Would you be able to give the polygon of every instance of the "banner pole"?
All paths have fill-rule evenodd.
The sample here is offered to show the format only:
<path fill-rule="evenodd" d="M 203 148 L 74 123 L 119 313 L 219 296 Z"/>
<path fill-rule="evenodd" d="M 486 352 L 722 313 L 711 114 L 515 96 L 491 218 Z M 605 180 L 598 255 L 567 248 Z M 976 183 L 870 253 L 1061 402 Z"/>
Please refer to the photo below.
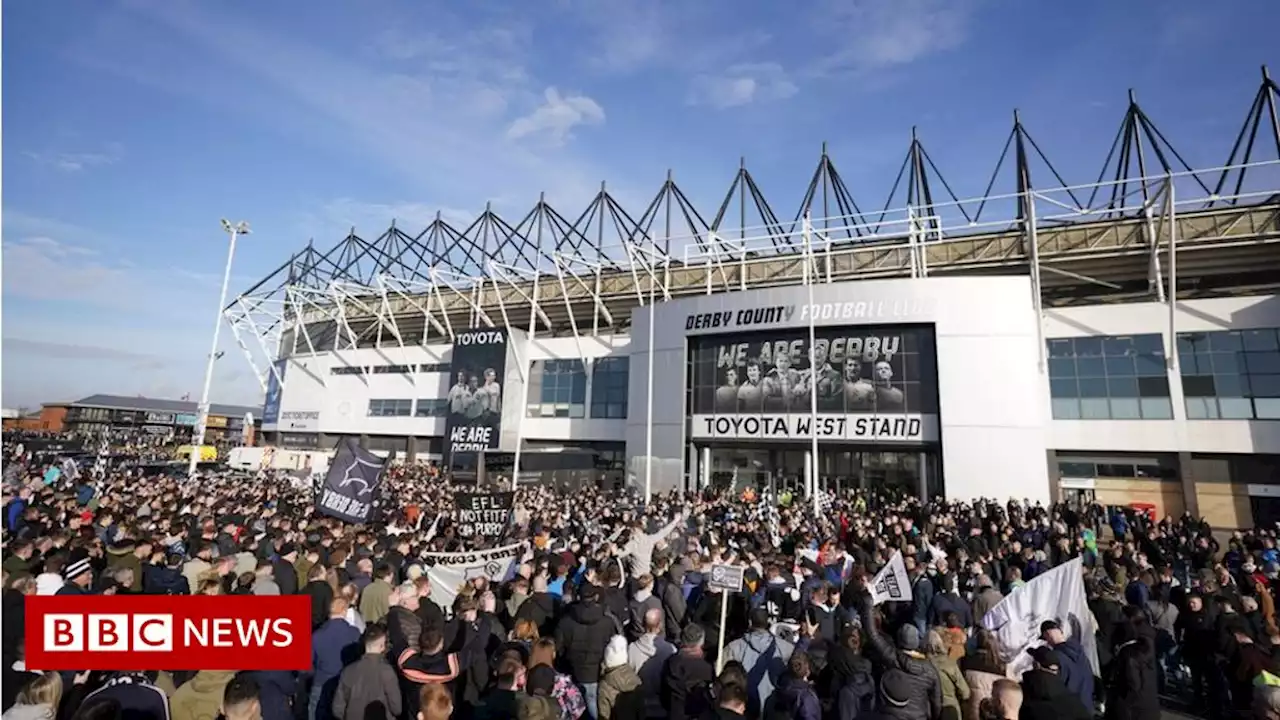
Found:
<path fill-rule="evenodd" d="M 812 228 L 809 214 L 806 210 L 803 223 L 805 266 L 804 276 L 808 295 L 808 318 L 810 381 L 810 428 L 811 434 L 810 493 L 815 519 L 820 515 L 820 504 L 818 496 L 818 468 L 819 464 L 817 422 L 817 385 L 819 368 L 816 367 L 816 332 L 814 315 L 813 266 L 812 239 Z"/>
<path fill-rule="evenodd" d="M 655 335 L 654 329 L 656 321 L 654 302 L 655 271 L 653 267 L 653 256 L 650 256 L 649 286 L 648 299 L 647 356 L 646 409 L 646 433 L 645 506 L 649 505 L 652 493 L 653 471 L 653 435 L 654 379 L 654 368 L 655 354 L 653 346 Z"/>
<path fill-rule="evenodd" d="M 724 656 L 728 603 L 729 598 L 726 590 L 720 589 L 721 598 L 720 617 L 718 641 L 718 648 L 716 664 L 716 671 L 717 677 L 722 671 L 725 663 Z"/>
<path fill-rule="evenodd" d="M 514 453 L 511 486 L 512 491 L 517 490 L 522 454 L 522 448 L 524 436 L 524 422 L 528 411 L 530 362 L 528 352 L 522 358 L 520 353 L 513 349 L 516 360 L 520 365 L 520 377 L 522 378 L 521 403 L 516 415 L 517 421 L 516 444 Z M 526 342 L 526 348 L 530 346 L 536 330 L 537 307 L 539 284 L 539 272 L 535 267 L 530 309 L 530 317 Z"/>

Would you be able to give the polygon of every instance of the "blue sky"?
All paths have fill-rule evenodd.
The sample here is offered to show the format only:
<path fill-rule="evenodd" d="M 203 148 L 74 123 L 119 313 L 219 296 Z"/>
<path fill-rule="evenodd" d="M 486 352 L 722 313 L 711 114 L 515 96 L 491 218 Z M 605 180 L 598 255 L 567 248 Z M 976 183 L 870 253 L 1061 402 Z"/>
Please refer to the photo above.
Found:
<path fill-rule="evenodd" d="M 248 219 L 255 230 L 237 255 L 231 291 L 244 290 L 311 239 L 327 249 L 353 225 L 372 239 L 393 219 L 416 231 L 439 210 L 461 222 L 491 202 L 514 222 L 542 192 L 566 216 L 575 217 L 604 179 L 637 216 L 669 169 L 706 216 L 712 216 L 742 157 L 781 216 L 795 211 L 825 140 L 850 189 L 864 206 L 882 206 L 916 124 L 928 151 L 961 198 L 982 193 L 1018 106 L 1028 129 L 1070 183 L 1094 180 L 1134 87 L 1144 108 L 1193 166 L 1223 163 L 1267 61 L 1280 73 L 1273 29 L 1280 24 L 1280 3 L 1268 0 L 1209 3 L 1183 0 L 1043 2 L 1020 0 L 811 0 L 807 2 L 548 0 L 544 2 L 418 2 L 103 0 L 3 4 L 3 404 L 15 408 L 102 392 L 168 397 L 198 394 L 226 248 L 218 218 Z M 212 399 L 258 404 L 262 391 L 226 332 Z"/>

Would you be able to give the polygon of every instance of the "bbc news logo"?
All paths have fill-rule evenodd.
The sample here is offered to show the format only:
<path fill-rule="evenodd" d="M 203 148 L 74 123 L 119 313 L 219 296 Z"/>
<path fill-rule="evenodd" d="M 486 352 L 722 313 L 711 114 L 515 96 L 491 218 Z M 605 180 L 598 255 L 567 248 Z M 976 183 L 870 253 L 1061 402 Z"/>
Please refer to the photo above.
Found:
<path fill-rule="evenodd" d="M 311 598 L 307 596 L 27 596 L 26 601 L 26 665 L 41 670 L 305 670 L 311 667 Z"/>

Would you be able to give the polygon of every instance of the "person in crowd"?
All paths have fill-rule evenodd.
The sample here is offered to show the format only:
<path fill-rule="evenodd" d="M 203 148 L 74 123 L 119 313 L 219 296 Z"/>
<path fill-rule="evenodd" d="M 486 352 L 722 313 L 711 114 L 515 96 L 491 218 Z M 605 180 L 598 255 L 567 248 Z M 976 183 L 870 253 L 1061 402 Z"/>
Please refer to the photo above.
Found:
<path fill-rule="evenodd" d="M 704 656 L 706 632 L 699 624 L 691 623 L 681 631 L 679 650 L 668 659 L 663 669 L 660 692 L 665 712 L 671 719 L 697 718 L 709 709 L 709 689 L 715 677 L 714 669 Z"/>
<path fill-rule="evenodd" d="M 401 715 L 402 707 L 402 696 L 400 684 L 395 669 L 388 660 L 388 632 L 379 622 L 367 625 L 361 637 L 364 653 L 358 660 L 342 669 L 332 702 L 332 713 L 335 720 L 393 720 Z"/>
<path fill-rule="evenodd" d="M 252 672 L 241 672 L 234 675 L 224 688 L 221 705 L 221 717 L 227 720 L 265 720 L 260 699 L 260 688 Z"/>
<path fill-rule="evenodd" d="M 628 649 L 626 638 L 621 635 L 615 635 L 609 641 L 604 654 L 597 701 L 598 717 L 602 720 L 643 720 L 646 716 L 645 702 L 641 688 L 642 682 L 639 675 L 628 662 Z"/>
<path fill-rule="evenodd" d="M 48 672 L 39 675 L 35 675 L 19 688 L 12 688 L 16 693 L 13 704 L 5 709 L 1 720 L 56 720 L 63 693 L 63 683 L 61 674 Z M 10 682 L 6 677 L 5 682 Z"/>
<path fill-rule="evenodd" d="M 1047 646 L 1039 646 L 1030 652 L 1034 662 L 1034 668 L 1023 674 L 1021 682 L 1023 697 L 1021 714 L 1029 719 L 1089 720 L 1094 715 L 1065 684 L 1060 674 L 1062 664 L 1059 654 Z"/>
<path fill-rule="evenodd" d="M 962 716 L 961 708 L 969 701 L 971 692 L 968 684 L 954 659 L 950 655 L 946 644 L 939 632 L 932 630 L 926 635 L 925 646 L 925 653 L 938 675 L 942 696 L 941 720 L 960 720 Z"/>
<path fill-rule="evenodd" d="M 347 602 L 339 596 L 331 602 L 328 621 L 312 634 L 312 651 L 313 661 L 311 687 L 309 698 L 308 720 L 328 720 L 331 716 L 334 697 L 342 671 L 359 645 L 361 634 L 345 620 Z"/>
<path fill-rule="evenodd" d="M 809 655 L 804 652 L 793 652 L 787 661 L 787 672 L 782 676 L 779 686 L 767 702 L 765 712 L 768 717 L 785 717 L 797 720 L 822 720 L 822 706 L 812 682 L 813 668 Z"/>
<path fill-rule="evenodd" d="M 461 524 L 452 493 L 478 491 L 428 464 L 392 462 L 376 492 L 381 515 L 365 524 L 350 524 L 316 509 L 313 489 L 266 470 L 249 480 L 243 473 L 208 471 L 195 483 L 159 476 L 142 481 L 128 465 L 92 471 L 91 478 L 43 483 L 45 464 L 8 443 L 4 540 L 3 666 L 6 705 L 38 677 L 22 661 L 27 595 L 297 593 L 311 600 L 315 655 L 310 675 L 255 670 L 256 701 L 223 705 L 237 678 L 216 686 L 233 668 L 168 674 L 65 673 L 55 720 L 86 713 L 133 712 L 163 720 L 170 711 L 162 686 L 175 697 L 173 715 L 223 713 L 289 720 L 329 685 L 334 689 L 308 715 L 408 720 L 450 714 L 471 718 L 486 712 L 576 720 L 582 716 L 725 717 L 808 712 L 815 695 L 825 717 L 1070 717 L 1088 713 L 1099 695 L 1110 717 L 1147 717 L 1159 706 L 1158 688 L 1186 699 L 1209 718 L 1264 712 L 1268 683 L 1280 682 L 1274 593 L 1280 588 L 1280 553 L 1273 528 L 1242 528 L 1220 547 L 1208 522 L 1188 515 L 1165 518 L 1086 505 L 915 498 L 849 486 L 823 495 L 820 513 L 789 493 L 722 491 L 656 493 L 645 501 L 629 489 L 523 484 L 516 490 L 514 519 L 499 538 L 478 537 Z M 1081 575 L 1088 605 L 1033 619 L 1038 648 L 1005 647 L 981 624 L 1006 594 L 1036 592 L 1044 576 L 1068 565 Z M 869 606 L 868 582 L 900 551 L 912 600 Z M 719 590 L 709 579 L 718 564 L 742 568 L 743 589 Z M 515 546 L 517 557 L 493 563 L 480 551 Z M 1098 532 L 1123 515 L 1124 542 Z M 379 677 L 349 682 L 347 705 L 337 704 L 345 675 Z M 625 703 L 634 695 L 644 700 L 638 712 Z"/>
<path fill-rule="evenodd" d="M 731 642 L 725 647 L 725 659 L 742 663 L 749 677 L 756 679 L 754 686 L 748 687 L 748 708 L 753 715 L 758 714 L 768 701 L 784 672 L 795 648 L 793 644 L 771 633 L 771 622 L 766 608 L 755 608 L 750 615 L 750 630 L 746 635 Z"/>
<path fill-rule="evenodd" d="M 207 718 L 216 718 L 223 708 L 224 697 L 227 687 L 236 676 L 236 671 L 212 670 L 202 670 L 175 691 L 168 701 L 172 720 L 207 720 Z"/>

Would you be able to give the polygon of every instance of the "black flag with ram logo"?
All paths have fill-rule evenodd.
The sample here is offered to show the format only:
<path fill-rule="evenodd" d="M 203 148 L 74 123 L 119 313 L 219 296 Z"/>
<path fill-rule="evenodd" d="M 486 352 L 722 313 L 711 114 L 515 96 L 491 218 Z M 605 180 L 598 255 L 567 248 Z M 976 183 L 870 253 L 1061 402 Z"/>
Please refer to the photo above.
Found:
<path fill-rule="evenodd" d="M 316 498 L 316 508 L 318 512 L 352 523 L 362 524 L 372 520 L 377 497 L 377 491 L 387 464 L 386 460 L 361 447 L 354 438 L 347 438 L 339 448 L 329 468 L 325 481 Z"/>

